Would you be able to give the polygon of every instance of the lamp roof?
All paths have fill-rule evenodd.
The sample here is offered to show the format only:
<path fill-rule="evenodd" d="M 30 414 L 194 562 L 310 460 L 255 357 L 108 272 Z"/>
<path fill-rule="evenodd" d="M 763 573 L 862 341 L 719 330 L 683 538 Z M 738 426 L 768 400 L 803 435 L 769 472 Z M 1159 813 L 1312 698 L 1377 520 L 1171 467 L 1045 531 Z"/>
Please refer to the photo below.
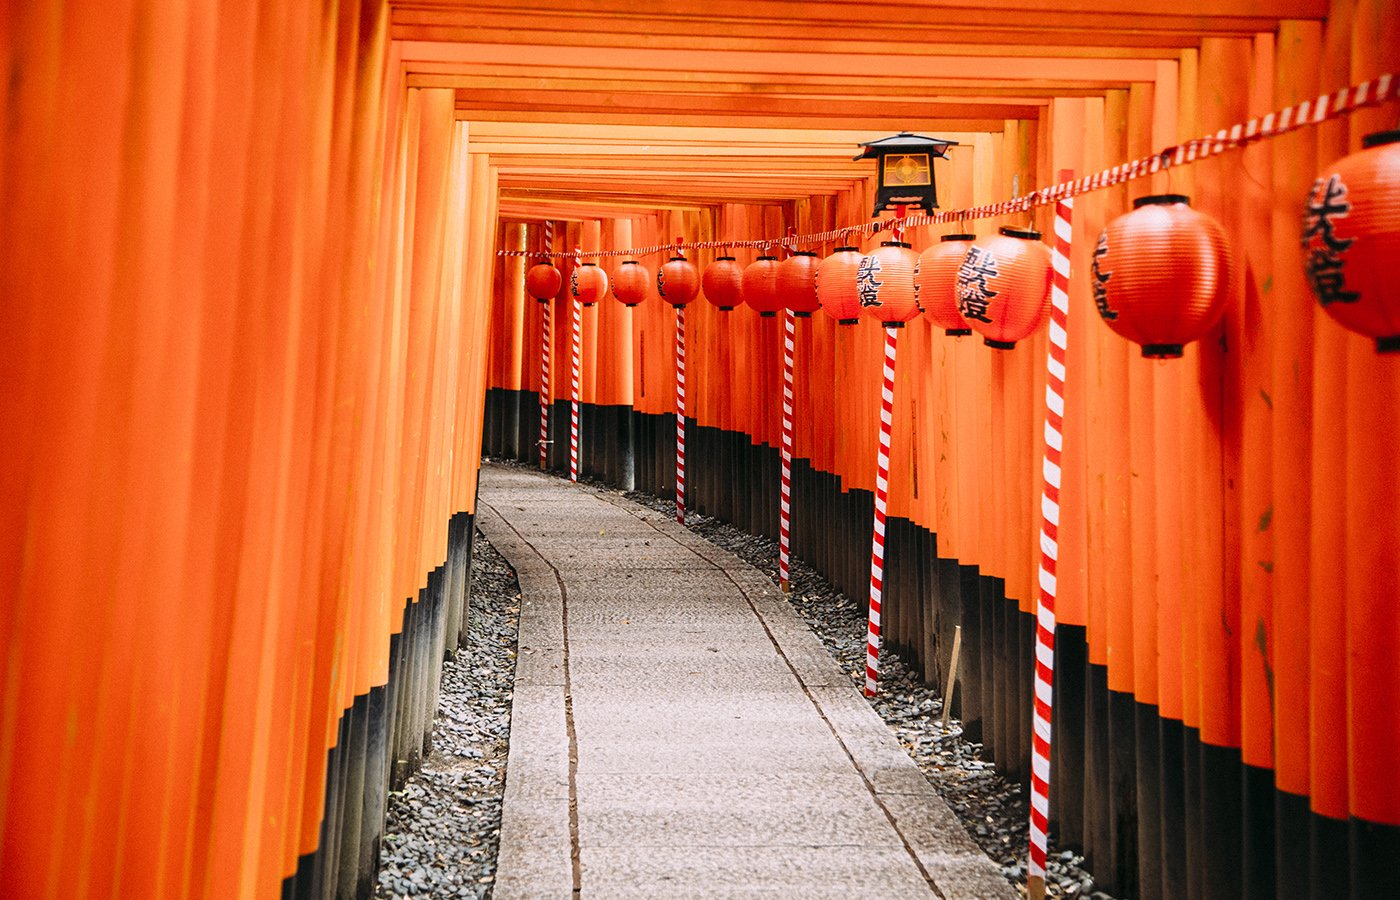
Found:
<path fill-rule="evenodd" d="M 958 142 L 904 132 L 869 142 L 863 142 L 858 145 L 865 148 L 862 153 L 854 157 L 853 160 L 877 157 L 889 152 L 929 152 L 936 156 L 946 157 L 946 147 L 958 145 Z"/>

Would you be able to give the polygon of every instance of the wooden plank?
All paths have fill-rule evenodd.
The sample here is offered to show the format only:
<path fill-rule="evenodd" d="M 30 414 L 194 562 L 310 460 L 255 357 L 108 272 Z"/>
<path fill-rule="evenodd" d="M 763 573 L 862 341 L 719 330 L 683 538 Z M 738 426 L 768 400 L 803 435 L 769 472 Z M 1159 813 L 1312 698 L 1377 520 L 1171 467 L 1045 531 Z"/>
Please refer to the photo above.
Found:
<path fill-rule="evenodd" d="M 957 0 L 950 2 L 892 2 L 862 3 L 834 0 L 817 5 L 786 0 L 726 0 L 674 3 L 659 7 L 640 0 L 586 0 L 572 4 L 567 12 L 538 4 L 403 2 L 395 4 L 394 23 L 469 26 L 483 16 L 498 15 L 490 21 L 516 22 L 523 29 L 555 17 L 571 22 L 605 22 L 613 28 L 653 29 L 664 23 L 682 23 L 699 32 L 707 26 L 740 32 L 759 23 L 796 23 L 837 29 L 860 23 L 868 28 L 915 29 L 927 18 L 944 27 L 954 25 L 1006 28 L 1009 22 L 1022 29 L 1125 28 L 1140 20 L 1145 28 L 1212 30 L 1212 25 L 1239 28 L 1242 22 L 1277 22 L 1280 18 L 1323 19 L 1329 10 L 1326 0 L 1241 0 L 1212 4 L 1209 11 L 1167 0 L 1084 0 L 1063 4 L 1048 0 L 993 0 L 973 5 Z"/>
<path fill-rule="evenodd" d="M 1126 28 L 1120 31 L 1005 29 L 985 33 L 985 25 L 940 25 L 934 28 L 840 30 L 816 27 L 794 27 L 794 22 L 768 21 L 750 35 L 712 28 L 697 32 L 690 23 L 649 22 L 646 30 L 620 29 L 613 23 L 584 18 L 567 27 L 543 28 L 516 24 L 495 27 L 463 24 L 395 24 L 394 38 L 404 41 L 486 41 L 499 44 L 568 44 L 584 42 L 593 47 L 755 51 L 766 52 L 782 48 L 776 43 L 799 44 L 809 53 L 882 53 L 892 44 L 918 45 L 930 54 L 964 54 L 1003 57 L 1050 54 L 1102 58 L 1172 58 L 1180 47 L 1198 43 L 1196 32 L 1167 30 L 1144 33 Z M 1224 28 L 1207 29 L 1212 34 L 1242 35 L 1269 23 L 1261 19 L 1236 21 Z"/>
<path fill-rule="evenodd" d="M 864 130 L 800 128 L 755 128 L 733 129 L 665 124 L 610 126 L 593 123 L 482 122 L 472 128 L 472 143 L 479 146 L 505 137 L 516 143 L 535 142 L 549 145 L 557 152 L 568 152 L 563 146 L 580 139 L 600 145 L 636 143 L 651 148 L 684 145 L 727 147 L 737 143 L 746 145 L 748 154 L 761 147 L 765 155 L 773 148 L 803 147 L 805 153 L 818 152 L 851 158 L 861 142 L 871 138 Z M 973 135 L 982 129 L 951 129 L 938 136 L 969 146 Z M 965 152 L 957 146 L 951 152 Z"/>
<path fill-rule="evenodd" d="M 751 126 L 736 117 L 704 114 L 668 115 L 667 120 L 673 123 L 693 127 L 708 127 L 723 121 L 731 131 L 746 127 L 759 128 L 776 124 L 789 126 L 812 125 L 822 128 L 856 127 L 863 130 L 865 141 L 874 137 L 869 132 L 891 132 L 903 130 L 940 133 L 952 130 L 986 132 L 999 132 L 1004 119 L 913 119 L 894 117 L 887 118 L 793 117 L 753 117 Z M 467 121 L 539 122 L 543 116 L 549 123 L 580 124 L 630 125 L 645 126 L 648 121 L 655 121 L 655 114 L 642 112 L 621 113 L 559 111 L 546 113 L 489 109 L 458 109 L 457 119 Z"/>
<path fill-rule="evenodd" d="M 1153 60 L 1073 59 L 1047 57 L 992 58 L 964 55 L 927 56 L 917 53 L 805 53 L 789 49 L 784 52 L 704 51 L 689 49 L 669 50 L 638 48 L 602 54 L 588 46 L 506 45 L 477 42 L 441 42 L 407 41 L 402 43 L 403 55 L 411 71 L 417 61 L 457 62 L 503 66 L 538 65 L 545 59 L 552 66 L 597 66 L 602 60 L 613 70 L 670 70 L 733 73 L 759 73 L 783 76 L 791 73 L 824 74 L 881 71 L 918 76 L 973 80 L 981 77 L 1034 80 L 1040 78 L 1136 81 L 1154 78 L 1155 68 Z"/>
<path fill-rule="evenodd" d="M 668 122 L 687 114 L 706 114 L 733 117 L 755 116 L 810 117 L 818 119 L 890 117 L 903 119 L 986 118 L 995 115 L 1005 118 L 1032 118 L 1038 113 L 1039 105 L 989 98 L 974 103 L 963 100 L 908 100 L 900 97 L 866 98 L 856 101 L 821 96 L 769 95 L 758 96 L 731 94 L 716 96 L 664 92 L 499 90 L 474 87 L 457 92 L 457 109 L 533 111 L 539 114 L 533 118 L 548 120 L 554 112 L 639 112 Z"/>
<path fill-rule="evenodd" d="M 972 82 L 958 77 L 922 76 L 905 72 L 882 74 L 885 70 L 839 73 L 798 73 L 764 74 L 681 70 L 673 68 L 628 71 L 624 77 L 611 68 L 595 66 L 568 66 L 538 62 L 522 62 L 505 71 L 495 64 L 478 64 L 470 60 L 415 60 L 406 72 L 412 86 L 518 86 L 545 89 L 551 86 L 578 85 L 600 90 L 659 89 L 674 91 L 736 91 L 754 94 L 790 93 L 819 88 L 823 92 L 845 93 L 862 88 L 886 96 L 914 97 L 925 91 L 987 93 L 1032 93 L 1038 96 L 1063 96 L 1067 92 L 1122 86 L 1122 81 L 1098 79 L 1041 78 L 1030 84 L 1023 79 L 984 77 Z"/>

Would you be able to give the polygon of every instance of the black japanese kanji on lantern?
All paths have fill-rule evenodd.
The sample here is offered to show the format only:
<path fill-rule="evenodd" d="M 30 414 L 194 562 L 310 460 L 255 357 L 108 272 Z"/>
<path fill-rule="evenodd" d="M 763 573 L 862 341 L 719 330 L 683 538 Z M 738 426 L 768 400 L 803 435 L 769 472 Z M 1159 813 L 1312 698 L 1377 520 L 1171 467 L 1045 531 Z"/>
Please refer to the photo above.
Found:
<path fill-rule="evenodd" d="M 864 150 L 855 160 L 874 158 L 878 160 L 879 186 L 872 216 L 878 216 L 881 210 L 899 206 L 919 208 L 930 214 L 938 208 L 933 169 L 933 158 L 946 158 L 948 148 L 958 142 L 901 132 L 897 135 L 861 144 Z"/>

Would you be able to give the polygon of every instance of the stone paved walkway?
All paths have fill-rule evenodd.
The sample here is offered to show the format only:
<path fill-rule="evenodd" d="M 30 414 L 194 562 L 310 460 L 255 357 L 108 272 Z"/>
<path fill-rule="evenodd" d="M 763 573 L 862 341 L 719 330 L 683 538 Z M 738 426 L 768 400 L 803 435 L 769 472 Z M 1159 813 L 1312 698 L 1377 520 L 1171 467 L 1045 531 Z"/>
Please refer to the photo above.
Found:
<path fill-rule="evenodd" d="M 517 570 L 523 596 L 496 898 L 603 897 L 881 897 L 1008 898 L 1018 896 L 975 845 L 864 699 L 773 585 L 762 574 L 662 515 L 608 493 L 523 470 L 489 466 L 482 470 L 478 526 Z"/>

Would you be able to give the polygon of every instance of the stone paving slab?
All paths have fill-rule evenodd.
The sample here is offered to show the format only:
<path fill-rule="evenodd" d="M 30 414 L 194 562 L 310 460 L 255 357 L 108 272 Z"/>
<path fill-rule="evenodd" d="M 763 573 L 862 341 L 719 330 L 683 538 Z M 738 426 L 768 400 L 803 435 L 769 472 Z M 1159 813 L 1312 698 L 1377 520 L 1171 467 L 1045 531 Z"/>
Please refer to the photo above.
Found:
<path fill-rule="evenodd" d="M 704 898 L 766 898 L 834 900 L 931 896 L 927 884 L 916 870 L 904 865 L 903 849 L 872 848 L 851 843 L 821 847 L 757 846 L 744 847 L 678 846 L 667 848 L 641 847 L 585 847 L 581 853 L 583 878 L 599 895 L 614 898 Z"/>
<path fill-rule="evenodd" d="M 625 597 L 610 597 L 576 610 L 571 609 L 571 627 L 586 630 L 593 626 L 662 626 L 684 631 L 696 626 L 713 624 L 717 627 L 726 627 L 732 624 L 747 626 L 752 622 L 752 611 L 725 606 L 719 607 L 688 604 L 672 607 L 640 599 L 633 605 Z"/>
<path fill-rule="evenodd" d="M 802 802 L 788 794 L 762 791 L 760 796 L 773 798 L 764 806 L 747 805 L 739 794 L 708 797 L 697 803 L 695 791 L 687 785 L 680 800 L 640 792 L 634 796 L 579 804 L 580 846 L 621 846 L 669 848 L 679 846 L 785 846 L 796 847 L 881 844 L 888 838 L 889 822 L 873 807 L 867 815 L 851 815 L 844 809 L 825 802 L 824 791 Z M 849 807 L 860 810 L 866 807 L 857 796 L 844 799 Z"/>
<path fill-rule="evenodd" d="M 765 576 L 666 517 L 603 491 L 516 468 L 483 467 L 477 524 L 518 571 L 522 592 L 516 688 L 495 897 L 873 897 L 1014 898 L 1017 894 L 975 845 L 847 676 Z"/>
<path fill-rule="evenodd" d="M 697 621 L 690 623 L 683 621 L 632 622 L 626 610 L 613 620 L 583 623 L 576 617 L 570 617 L 571 649 L 576 652 L 585 645 L 595 643 L 607 646 L 617 643 L 619 631 L 624 644 L 642 651 L 652 648 L 664 651 L 666 643 L 678 636 L 703 642 L 706 648 L 713 647 L 732 651 L 740 647 L 750 651 L 759 646 L 774 653 L 772 642 L 761 632 L 756 634 L 751 626 L 751 612 L 747 620 L 736 611 L 733 619 L 705 618 L 702 610 L 696 609 L 693 613 Z"/>
<path fill-rule="evenodd" d="M 679 746 L 675 740 L 648 740 L 634 740 L 625 745 L 618 744 L 591 746 L 587 755 L 580 758 L 577 773 L 643 776 L 676 774 L 680 775 L 745 774 L 777 775 L 793 772 L 803 773 L 820 772 L 842 777 L 853 770 L 849 759 L 837 752 L 811 751 L 777 755 L 769 745 L 739 742 Z M 749 803 L 766 802 L 763 794 L 750 798 Z"/>

